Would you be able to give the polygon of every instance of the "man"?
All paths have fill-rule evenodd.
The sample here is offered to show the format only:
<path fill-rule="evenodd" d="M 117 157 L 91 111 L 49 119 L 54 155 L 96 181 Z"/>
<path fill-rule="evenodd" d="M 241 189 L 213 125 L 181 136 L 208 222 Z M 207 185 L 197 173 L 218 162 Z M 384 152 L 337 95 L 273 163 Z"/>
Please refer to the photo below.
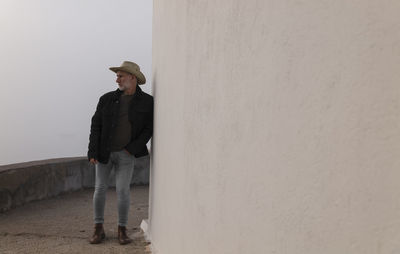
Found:
<path fill-rule="evenodd" d="M 132 241 L 127 235 L 126 228 L 130 203 L 130 183 L 134 167 L 134 157 L 141 157 L 149 154 L 146 144 L 152 136 L 153 126 L 153 97 L 143 92 L 138 85 L 145 84 L 146 80 L 137 63 L 126 61 L 119 67 L 112 67 L 109 69 L 116 73 L 117 77 L 116 81 L 119 87 L 116 91 L 109 92 L 100 97 L 96 110 L 92 118 L 88 150 L 88 158 L 91 164 L 95 164 L 96 175 L 95 184 L 95 189 L 93 199 L 95 228 L 94 233 L 89 242 L 93 244 L 101 243 L 105 237 L 103 225 L 104 221 L 104 212 L 106 193 L 108 187 L 107 182 L 110 172 L 114 167 L 116 182 L 116 190 L 118 198 L 118 239 L 120 244 L 126 244 Z"/>

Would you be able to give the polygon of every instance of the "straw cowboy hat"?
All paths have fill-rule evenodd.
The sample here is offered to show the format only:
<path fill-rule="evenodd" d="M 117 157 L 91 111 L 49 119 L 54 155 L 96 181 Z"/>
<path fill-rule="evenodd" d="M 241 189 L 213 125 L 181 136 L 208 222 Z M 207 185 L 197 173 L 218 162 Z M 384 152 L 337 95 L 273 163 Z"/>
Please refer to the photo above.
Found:
<path fill-rule="evenodd" d="M 110 67 L 109 69 L 114 72 L 123 71 L 131 74 L 135 76 L 139 85 L 144 84 L 145 84 L 146 80 L 145 76 L 144 75 L 140 70 L 140 68 L 136 63 L 128 61 L 124 61 L 121 65 L 120 67 Z"/>

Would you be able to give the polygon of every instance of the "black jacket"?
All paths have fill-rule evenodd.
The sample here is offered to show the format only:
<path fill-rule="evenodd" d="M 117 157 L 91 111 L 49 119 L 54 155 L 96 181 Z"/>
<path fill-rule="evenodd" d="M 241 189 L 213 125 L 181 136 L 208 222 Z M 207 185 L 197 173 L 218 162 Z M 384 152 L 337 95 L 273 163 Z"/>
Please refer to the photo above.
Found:
<path fill-rule="evenodd" d="M 118 89 L 115 91 L 109 92 L 100 97 L 95 113 L 92 118 L 91 125 L 88 149 L 88 159 L 93 158 L 102 163 L 108 163 L 110 155 L 110 148 L 115 128 L 118 120 L 119 106 L 119 101 L 120 97 L 123 92 Z M 153 128 L 153 97 L 142 91 L 138 85 L 136 91 L 132 99 L 129 109 L 129 120 L 132 125 L 131 142 L 124 148 L 136 157 L 144 156 L 149 154 L 146 144 L 152 136 Z"/>

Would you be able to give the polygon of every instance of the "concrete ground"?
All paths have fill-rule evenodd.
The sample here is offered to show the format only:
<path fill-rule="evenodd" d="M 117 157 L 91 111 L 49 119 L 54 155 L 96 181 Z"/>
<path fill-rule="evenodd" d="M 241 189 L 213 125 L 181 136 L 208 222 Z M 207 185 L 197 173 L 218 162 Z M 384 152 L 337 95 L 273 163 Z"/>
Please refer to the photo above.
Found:
<path fill-rule="evenodd" d="M 148 186 L 131 187 L 131 203 L 128 227 L 128 235 L 134 240 L 131 244 L 125 245 L 119 245 L 117 238 L 117 203 L 115 189 L 110 188 L 107 194 L 107 198 L 105 212 L 105 222 L 104 224 L 106 236 L 105 242 L 97 245 L 92 245 L 87 242 L 93 232 L 93 216 L 92 201 L 93 189 L 88 189 L 62 195 L 51 199 L 33 202 L 9 211 L 5 213 L 0 214 L 0 253 L 4 254 L 7 253 L 121 253 L 146 254 L 151 253 L 149 250 L 149 243 L 145 241 L 140 225 L 141 221 L 148 218 Z"/>

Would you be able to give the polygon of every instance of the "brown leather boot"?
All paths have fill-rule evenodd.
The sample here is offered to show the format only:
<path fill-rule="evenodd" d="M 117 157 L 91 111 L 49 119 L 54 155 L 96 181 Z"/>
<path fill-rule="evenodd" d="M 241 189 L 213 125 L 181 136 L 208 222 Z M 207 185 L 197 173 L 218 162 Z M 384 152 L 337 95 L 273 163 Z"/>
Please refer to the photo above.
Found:
<path fill-rule="evenodd" d="M 118 226 L 118 239 L 120 244 L 122 245 L 127 244 L 132 242 L 132 239 L 129 238 L 126 233 L 126 227 L 120 226 Z"/>
<path fill-rule="evenodd" d="M 91 239 L 90 238 L 90 243 L 93 244 L 98 244 L 102 242 L 105 238 L 105 234 L 103 226 L 104 225 L 100 223 L 96 223 L 95 226 L 95 230 L 93 235 Z"/>

